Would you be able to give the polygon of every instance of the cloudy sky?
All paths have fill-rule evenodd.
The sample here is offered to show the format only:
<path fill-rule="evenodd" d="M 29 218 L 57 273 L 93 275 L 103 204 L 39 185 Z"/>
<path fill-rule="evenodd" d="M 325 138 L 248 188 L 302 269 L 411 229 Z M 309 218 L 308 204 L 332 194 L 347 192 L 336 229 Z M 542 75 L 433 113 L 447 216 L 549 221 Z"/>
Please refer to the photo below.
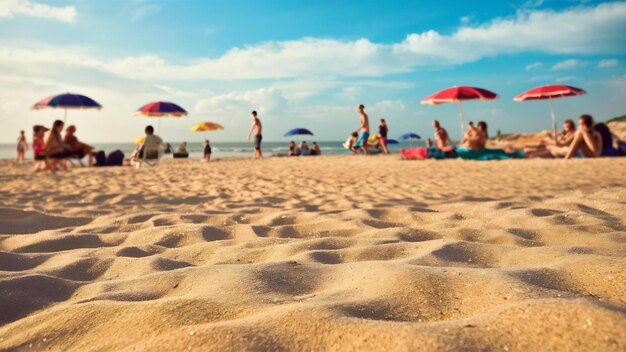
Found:
<path fill-rule="evenodd" d="M 289 127 L 309 127 L 320 140 L 343 140 L 358 124 L 357 104 L 364 103 L 372 118 L 388 118 L 392 137 L 408 131 L 431 135 L 430 121 L 437 117 L 455 137 L 460 133 L 458 109 L 455 105 L 432 106 L 420 105 L 420 100 L 437 90 L 456 85 L 480 86 L 501 94 L 498 102 L 469 102 L 463 106 L 468 119 L 488 121 L 491 131 L 535 131 L 551 127 L 547 102 L 512 102 L 514 95 L 540 84 L 563 83 L 587 89 L 588 95 L 554 101 L 559 121 L 588 112 L 601 120 L 626 113 L 626 2 L 525 0 L 506 0 L 476 8 L 477 1 L 447 1 L 445 6 L 435 1 L 331 1 L 287 0 L 265 1 L 243 0 L 219 1 L 131 0 L 0 0 L 0 142 L 14 142 L 18 129 L 29 129 L 35 123 L 49 124 L 64 113 L 56 110 L 31 111 L 30 106 L 43 97 L 68 91 L 88 95 L 103 105 L 102 111 L 69 111 L 68 121 L 77 125 L 81 139 L 93 142 L 128 142 L 140 135 L 145 125 L 156 121 L 132 115 L 139 106 L 154 100 L 174 101 L 190 111 L 186 119 L 162 119 L 162 134 L 168 141 L 194 140 L 187 128 L 200 121 L 216 121 L 227 128 L 210 136 L 215 141 L 244 141 L 250 124 L 249 111 L 256 109 L 265 124 L 265 139 L 278 141 Z"/>

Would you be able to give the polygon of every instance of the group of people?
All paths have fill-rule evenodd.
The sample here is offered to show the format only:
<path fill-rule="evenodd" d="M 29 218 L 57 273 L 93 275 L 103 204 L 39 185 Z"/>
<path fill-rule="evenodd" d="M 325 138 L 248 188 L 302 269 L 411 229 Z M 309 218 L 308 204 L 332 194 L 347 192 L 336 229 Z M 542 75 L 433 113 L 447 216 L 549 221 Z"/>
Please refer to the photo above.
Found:
<path fill-rule="evenodd" d="M 321 150 L 317 142 L 313 142 L 310 147 L 308 145 L 306 141 L 302 141 L 299 146 L 292 140 L 289 145 L 288 152 L 288 156 L 317 156 L 321 155 Z"/>
<path fill-rule="evenodd" d="M 32 147 L 35 163 L 34 172 L 49 171 L 54 171 L 60 169 L 67 169 L 68 160 L 74 158 L 81 159 L 88 155 L 89 165 L 93 165 L 94 161 L 94 147 L 79 141 L 76 135 L 76 128 L 73 124 L 65 128 L 64 122 L 60 120 L 56 120 L 53 124 L 51 130 L 41 125 L 37 125 L 33 126 L 33 138 Z M 15 162 L 16 165 L 22 163 L 25 158 L 25 153 L 29 149 L 25 131 L 22 130 L 17 140 L 17 158 Z"/>
<path fill-rule="evenodd" d="M 613 135 L 607 125 L 603 123 L 596 123 L 591 115 L 586 114 L 579 117 L 577 129 L 573 120 L 569 119 L 563 123 L 563 131 L 555 134 L 552 138 L 542 140 L 538 145 L 527 146 L 524 150 L 527 157 L 534 158 L 563 158 L 567 159 L 575 157 L 588 157 L 586 158 L 616 156 L 623 152 L 624 142 L 620 140 Z"/>
<path fill-rule="evenodd" d="M 369 117 L 365 111 L 365 106 L 361 104 L 356 108 L 359 115 L 360 122 L 359 126 L 351 135 L 347 141 L 345 146 L 355 154 L 359 154 L 359 151 L 362 151 L 364 155 L 370 154 L 372 148 L 380 149 L 383 154 L 389 154 L 388 145 L 388 135 L 389 129 L 385 119 L 381 117 L 378 128 L 378 133 L 376 136 L 375 142 L 370 142 L 370 134 Z"/>

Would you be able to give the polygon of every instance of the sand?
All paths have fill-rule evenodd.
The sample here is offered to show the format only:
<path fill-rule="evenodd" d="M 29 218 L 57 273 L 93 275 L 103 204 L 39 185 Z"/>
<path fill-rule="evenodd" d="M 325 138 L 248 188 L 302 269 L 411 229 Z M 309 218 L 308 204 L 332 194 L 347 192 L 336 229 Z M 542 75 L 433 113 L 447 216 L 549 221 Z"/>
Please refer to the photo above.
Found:
<path fill-rule="evenodd" d="M 268 158 L 261 161 L 231 160 L 209 163 L 166 160 L 155 168 L 74 169 L 53 175 L 31 175 L 26 167 L 15 169 L 2 166 L 0 179 L 0 350 L 88 350 L 92 351 L 133 350 L 165 351 L 198 350 L 414 351 L 418 350 L 551 351 L 625 351 L 626 343 L 626 159 L 579 160 L 439 161 L 401 161 L 397 155 L 386 157 L 327 156 L 316 158 Z"/>

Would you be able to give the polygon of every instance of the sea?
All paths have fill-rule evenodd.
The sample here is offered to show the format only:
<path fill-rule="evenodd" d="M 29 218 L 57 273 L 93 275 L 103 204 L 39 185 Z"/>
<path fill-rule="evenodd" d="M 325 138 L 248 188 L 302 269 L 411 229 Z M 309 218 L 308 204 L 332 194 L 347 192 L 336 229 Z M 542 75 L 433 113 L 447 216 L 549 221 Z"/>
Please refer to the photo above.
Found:
<path fill-rule="evenodd" d="M 212 159 L 229 158 L 252 157 L 254 152 L 253 145 L 251 142 L 216 142 L 211 143 L 212 149 Z M 92 143 L 97 151 L 102 150 L 107 154 L 116 150 L 120 150 L 124 153 L 126 157 L 130 156 L 136 145 L 132 143 Z M 320 147 L 323 155 L 333 155 L 350 154 L 351 152 L 342 146 L 343 141 L 317 142 Z M 288 142 L 263 142 L 263 150 L 264 156 L 281 155 L 287 154 L 288 150 Z M 14 159 L 16 156 L 16 144 L 0 144 L 0 159 Z M 203 144 L 199 142 L 187 144 L 187 150 L 191 159 L 202 159 L 203 155 Z M 402 141 L 396 145 L 389 145 L 390 152 L 399 152 L 400 149 L 409 147 L 409 142 Z M 420 141 L 412 141 L 411 146 L 424 146 L 424 143 Z M 176 150 L 180 142 L 169 142 L 173 149 Z M 27 159 L 32 159 L 32 150 L 27 151 Z"/>

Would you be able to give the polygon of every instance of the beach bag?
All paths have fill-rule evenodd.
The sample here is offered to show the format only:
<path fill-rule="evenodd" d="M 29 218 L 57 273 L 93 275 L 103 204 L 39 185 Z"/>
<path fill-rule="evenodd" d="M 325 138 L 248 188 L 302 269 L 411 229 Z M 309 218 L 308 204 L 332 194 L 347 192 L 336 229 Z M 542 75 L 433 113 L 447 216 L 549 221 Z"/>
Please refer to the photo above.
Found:
<path fill-rule="evenodd" d="M 107 158 L 106 163 L 107 166 L 122 166 L 124 161 L 124 153 L 120 150 L 119 149 L 110 153 Z"/>
<path fill-rule="evenodd" d="M 107 163 L 105 152 L 103 151 L 98 151 L 95 153 L 95 157 L 96 163 L 95 161 L 95 166 L 99 167 L 106 166 L 106 161 Z"/>

